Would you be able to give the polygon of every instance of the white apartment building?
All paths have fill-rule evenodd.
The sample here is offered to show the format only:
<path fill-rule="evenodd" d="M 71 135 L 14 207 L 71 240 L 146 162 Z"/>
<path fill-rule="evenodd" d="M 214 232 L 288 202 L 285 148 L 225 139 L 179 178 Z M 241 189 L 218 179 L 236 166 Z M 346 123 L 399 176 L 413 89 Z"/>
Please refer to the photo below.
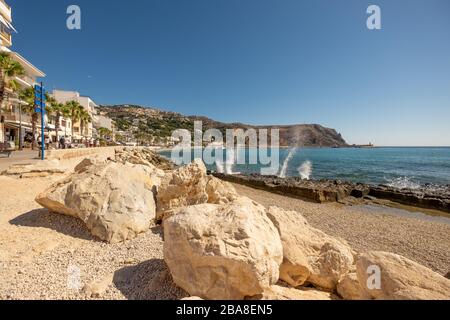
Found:
<path fill-rule="evenodd" d="M 26 59 L 18 53 L 11 50 L 12 42 L 12 34 L 16 31 L 12 24 L 12 9 L 4 0 L 0 0 L 0 51 L 8 52 L 12 58 L 21 64 L 25 70 L 25 75 L 13 79 L 23 88 L 34 86 L 38 78 L 45 77 L 45 74 Z M 21 136 L 22 140 L 27 136 L 32 137 L 32 130 L 31 115 L 23 112 L 21 107 L 26 103 L 15 98 L 11 91 L 8 90 L 9 98 L 6 104 L 6 111 L 3 111 L 0 121 L 0 141 L 10 141 L 18 143 Z M 37 128 L 40 129 L 40 119 L 38 119 Z"/>
<path fill-rule="evenodd" d="M 93 123 L 95 134 L 93 135 L 97 138 L 101 138 L 100 137 L 97 131 L 101 128 L 105 128 L 109 130 L 111 133 L 110 137 L 105 138 L 111 142 L 115 142 L 115 138 L 116 130 L 115 122 L 110 118 L 96 110 L 96 114 L 94 114 L 93 119 Z"/>
<path fill-rule="evenodd" d="M 96 113 L 97 104 L 89 97 L 85 96 L 81 96 L 79 92 L 74 91 L 54 90 L 52 96 L 57 102 L 62 103 L 66 103 L 72 101 L 77 101 L 90 115 L 93 120 Z M 73 124 L 73 131 L 74 135 L 71 140 L 77 141 L 81 141 L 86 138 L 89 141 L 93 141 L 94 132 L 93 122 L 89 123 L 83 128 L 84 132 L 81 132 L 81 122 L 77 122 Z M 72 136 L 72 130 L 70 127 L 70 130 L 66 130 L 66 136 Z M 70 119 L 62 119 L 61 121 L 71 122 Z"/>

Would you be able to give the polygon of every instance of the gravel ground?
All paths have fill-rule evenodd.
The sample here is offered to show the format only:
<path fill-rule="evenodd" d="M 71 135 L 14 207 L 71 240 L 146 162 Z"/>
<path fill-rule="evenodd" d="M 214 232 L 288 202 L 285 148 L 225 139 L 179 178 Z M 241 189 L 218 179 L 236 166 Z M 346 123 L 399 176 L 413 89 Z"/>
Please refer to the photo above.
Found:
<path fill-rule="evenodd" d="M 0 299 L 90 299 L 94 298 L 109 299 L 179 299 L 188 295 L 173 284 L 163 259 L 161 228 L 157 226 L 133 240 L 118 244 L 109 245 L 92 238 L 82 222 L 74 218 L 50 213 L 34 202 L 34 197 L 52 183 L 51 178 L 39 178 L 19 180 L 0 177 L 0 197 L 1 201 L 0 214 Z M 98 283 L 102 288 L 97 295 L 82 289 L 87 284 Z"/>
<path fill-rule="evenodd" d="M 0 299 L 179 299 L 188 295 L 173 284 L 163 259 L 161 228 L 157 226 L 133 240 L 118 244 L 109 245 L 92 238 L 82 222 L 74 218 L 50 213 L 34 202 L 34 197 L 59 177 L 25 179 L 21 180 L 0 176 Z M 450 225 L 413 218 L 393 216 L 388 208 L 370 213 L 358 208 L 339 205 L 318 205 L 237 185 L 237 191 L 267 206 L 274 205 L 302 212 L 312 225 L 330 234 L 343 237 L 358 250 L 382 250 L 401 254 L 444 274 L 450 271 Z"/>
<path fill-rule="evenodd" d="M 406 257 L 430 268 L 443 275 L 450 271 L 450 218 L 424 216 L 422 220 L 416 215 L 407 218 L 408 212 L 403 211 L 401 217 L 398 213 L 399 210 L 381 206 L 365 207 L 350 207 L 338 204 L 319 204 L 311 203 L 235 184 L 238 193 L 246 196 L 266 206 L 276 206 L 300 212 L 305 216 L 311 225 L 331 235 L 343 238 L 355 249 L 362 252 L 372 250 L 392 252 Z"/>

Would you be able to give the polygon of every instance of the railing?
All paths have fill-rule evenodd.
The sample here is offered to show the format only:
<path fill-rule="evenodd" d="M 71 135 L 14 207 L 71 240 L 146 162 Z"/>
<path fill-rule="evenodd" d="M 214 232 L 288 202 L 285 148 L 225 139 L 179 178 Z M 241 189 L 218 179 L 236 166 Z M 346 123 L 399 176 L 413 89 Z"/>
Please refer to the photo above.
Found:
<path fill-rule="evenodd" d="M 10 44 L 12 43 L 12 38 L 11 34 L 10 34 L 4 30 L 3 31 L 3 27 L 0 27 L 0 33 L 1 37 L 5 40 Z"/>
<path fill-rule="evenodd" d="M 19 78 L 30 85 L 31 86 L 32 86 L 36 83 L 35 79 L 34 79 L 30 77 L 25 75 L 21 75 L 21 76 L 16 77 Z"/>
<path fill-rule="evenodd" d="M 1 13 L 6 17 L 8 21 L 11 21 L 11 8 L 4 0 L 0 0 L 0 13 Z"/>
<path fill-rule="evenodd" d="M 0 0 L 0 3 L 4 4 L 8 10 L 11 10 L 11 7 L 7 4 L 5 0 Z"/>
<path fill-rule="evenodd" d="M 32 118 L 30 115 L 23 113 L 22 113 L 21 117 L 19 112 L 18 110 L 16 111 L 11 111 L 3 112 L 2 114 L 5 118 L 6 121 L 13 121 L 19 123 L 21 119 L 22 123 L 30 123 L 32 122 Z"/>

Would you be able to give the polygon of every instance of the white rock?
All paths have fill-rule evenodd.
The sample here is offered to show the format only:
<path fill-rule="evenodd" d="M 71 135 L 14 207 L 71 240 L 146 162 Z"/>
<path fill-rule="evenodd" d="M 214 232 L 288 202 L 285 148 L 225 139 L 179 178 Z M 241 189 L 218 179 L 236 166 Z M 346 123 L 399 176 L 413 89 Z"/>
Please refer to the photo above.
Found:
<path fill-rule="evenodd" d="M 103 295 L 110 285 L 112 285 L 113 281 L 114 275 L 115 274 L 111 273 L 98 280 L 94 280 L 85 285 L 82 290 L 85 295 L 90 298 L 99 298 Z"/>
<path fill-rule="evenodd" d="M 361 254 L 356 263 L 357 273 L 358 279 L 361 286 L 368 295 L 373 299 L 404 300 L 450 300 L 450 281 L 444 277 L 428 268 L 406 258 L 392 253 L 373 251 Z M 381 272 L 380 276 L 381 284 L 380 289 L 372 286 L 376 285 L 373 269 L 378 268 Z"/>
<path fill-rule="evenodd" d="M 283 263 L 280 268 L 280 279 L 295 287 L 310 283 L 317 287 L 327 290 L 332 291 L 336 288 L 337 283 L 350 271 L 354 262 L 353 252 L 349 245 L 343 240 L 329 236 L 321 231 L 310 226 L 305 219 L 300 213 L 293 211 L 288 211 L 275 207 L 270 207 L 267 214 L 279 231 L 283 245 L 284 256 Z"/>
<path fill-rule="evenodd" d="M 163 179 L 157 195 L 157 220 L 161 221 L 167 213 L 168 216 L 176 209 L 192 205 L 207 203 L 208 196 L 205 190 L 206 189 L 207 179 L 206 168 L 204 164 L 201 160 L 197 159 L 192 163 L 166 174 Z"/>
<path fill-rule="evenodd" d="M 208 176 L 208 180 L 206 186 L 205 191 L 208 196 L 208 203 L 217 204 L 224 204 L 229 203 L 233 201 L 239 197 L 234 187 L 229 183 L 221 180 L 212 176 Z"/>
<path fill-rule="evenodd" d="M 337 292 L 343 299 L 348 300 L 370 300 L 371 298 L 367 293 L 362 287 L 359 282 L 356 272 L 351 272 L 342 279 L 337 286 Z"/>
<path fill-rule="evenodd" d="M 204 299 L 221 299 L 232 300 L 262 294 L 264 290 L 277 282 L 279 277 L 279 266 L 282 261 L 282 247 L 278 232 L 266 215 L 264 208 L 247 198 L 240 198 L 233 202 L 225 205 L 205 204 L 187 207 L 165 220 L 164 233 L 164 258 L 169 268 L 175 283 L 191 295 L 200 297 Z"/>
<path fill-rule="evenodd" d="M 164 177 L 158 190 L 157 201 L 157 220 L 161 221 L 178 211 L 178 209 L 188 206 L 206 203 L 217 204 L 226 204 L 238 198 L 236 190 L 230 183 L 222 181 L 212 176 L 208 176 L 206 168 L 202 160 L 196 159 L 190 164 L 168 173 Z"/>
<path fill-rule="evenodd" d="M 38 203 L 51 211 L 79 218 L 84 221 L 92 234 L 105 241 L 114 243 L 134 238 L 138 234 L 148 230 L 155 215 L 155 205 L 153 191 L 154 183 L 145 170 L 138 166 L 128 166 L 111 162 L 109 163 L 89 166 L 79 173 L 75 173 L 63 180 L 56 183 L 35 198 Z"/>

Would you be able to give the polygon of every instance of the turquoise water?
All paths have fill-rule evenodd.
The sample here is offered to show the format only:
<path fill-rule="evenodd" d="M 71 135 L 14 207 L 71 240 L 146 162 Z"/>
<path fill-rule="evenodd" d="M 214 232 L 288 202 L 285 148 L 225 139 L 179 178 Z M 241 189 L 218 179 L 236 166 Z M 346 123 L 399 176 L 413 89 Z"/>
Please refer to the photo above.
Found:
<path fill-rule="evenodd" d="M 434 184 L 445 185 L 450 184 L 450 148 L 434 148 L 360 148 L 315 148 L 279 149 L 280 171 L 285 164 L 285 175 L 289 177 L 299 177 L 299 167 L 304 166 L 300 171 L 304 173 L 309 164 L 311 169 L 310 179 L 330 179 L 375 184 L 388 184 L 399 187 L 414 187 L 425 184 Z M 232 171 L 236 173 L 259 173 L 261 166 L 257 164 L 233 164 Z M 256 149 L 240 149 L 240 152 L 248 157 L 249 153 L 257 153 Z M 218 171 L 215 164 L 206 166 L 211 170 Z M 170 157 L 171 152 L 162 152 L 163 155 Z"/>

